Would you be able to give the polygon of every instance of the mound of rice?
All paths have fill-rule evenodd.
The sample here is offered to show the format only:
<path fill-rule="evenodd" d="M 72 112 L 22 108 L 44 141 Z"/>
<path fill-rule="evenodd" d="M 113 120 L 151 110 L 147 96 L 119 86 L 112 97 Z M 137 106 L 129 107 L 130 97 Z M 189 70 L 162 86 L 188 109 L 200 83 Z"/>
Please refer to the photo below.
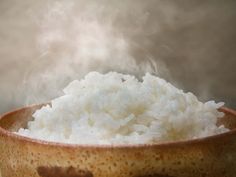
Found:
<path fill-rule="evenodd" d="M 138 81 L 134 76 L 112 72 L 105 74 L 101 74 L 97 72 L 91 72 L 83 80 L 71 82 L 64 90 L 64 95 L 54 100 L 48 105 L 35 112 L 33 116 L 35 120 L 28 122 L 28 129 L 20 129 L 18 134 L 34 138 L 57 142 L 80 144 L 132 144 L 155 143 L 166 141 L 181 140 L 192 139 L 217 134 L 228 131 L 224 126 L 217 127 L 216 123 L 218 119 L 225 115 L 217 110 L 225 103 L 215 103 L 213 100 L 205 103 L 200 102 L 192 93 L 185 93 L 164 80 L 148 73 L 142 78 L 142 82 Z"/>

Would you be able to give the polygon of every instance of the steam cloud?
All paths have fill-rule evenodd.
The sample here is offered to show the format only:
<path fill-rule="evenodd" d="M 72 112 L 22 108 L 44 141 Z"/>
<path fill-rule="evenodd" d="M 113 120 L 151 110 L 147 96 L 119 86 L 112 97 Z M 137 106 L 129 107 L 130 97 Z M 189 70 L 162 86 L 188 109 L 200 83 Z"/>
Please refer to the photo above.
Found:
<path fill-rule="evenodd" d="M 0 50 L 0 82 L 1 102 L 0 113 L 25 105 L 45 102 L 60 95 L 62 90 L 70 81 L 81 78 L 88 72 L 94 70 L 102 72 L 115 71 L 137 75 L 139 77 L 146 72 L 150 72 L 164 78 L 187 91 L 192 91 L 202 100 L 215 99 L 219 101 L 224 101 L 229 105 L 235 106 L 235 64 L 236 48 L 235 38 L 236 24 L 234 26 L 236 1 L 232 0 L 200 1 L 193 0 L 183 1 L 174 1 L 168 0 L 162 1 L 152 0 L 148 1 L 138 0 L 134 1 L 130 0 L 124 1 L 110 0 L 92 1 L 88 0 L 70 1 L 63 0 L 57 1 L 44 0 L 32 2 L 28 0 L 23 1 L 11 0 L 13 1 L 4 0 L 0 2 L 0 35 L 2 44 Z"/>
<path fill-rule="evenodd" d="M 31 74 L 27 73 L 25 79 L 24 86 L 24 90 L 28 90 L 26 97 L 26 104 L 38 103 L 61 94 L 61 89 L 74 79 L 79 79 L 91 71 L 107 72 L 114 71 L 136 75 L 139 78 L 147 72 L 154 74 L 159 74 L 164 71 L 167 73 L 164 63 L 156 60 L 146 52 L 141 49 L 138 44 L 132 44 L 132 40 L 127 37 L 127 32 L 118 30 L 115 23 L 120 14 L 116 11 L 112 11 L 114 7 L 108 7 L 100 6 L 99 3 L 93 3 L 92 6 L 86 7 L 82 12 L 77 10 L 73 2 L 68 2 L 56 2 L 49 4 L 42 18 L 36 19 L 39 29 L 39 35 L 36 40 L 40 53 L 40 57 L 35 60 L 40 60 L 40 62 L 43 68 L 38 68 L 39 73 L 35 74 L 38 66 L 33 65 Z M 141 51 L 143 57 L 138 60 L 132 53 L 135 49 Z M 142 18 L 138 23 L 145 23 L 146 18 Z M 135 33 L 141 33 L 142 29 L 137 28 Z M 144 7 L 139 7 L 138 12 L 142 11 Z"/>

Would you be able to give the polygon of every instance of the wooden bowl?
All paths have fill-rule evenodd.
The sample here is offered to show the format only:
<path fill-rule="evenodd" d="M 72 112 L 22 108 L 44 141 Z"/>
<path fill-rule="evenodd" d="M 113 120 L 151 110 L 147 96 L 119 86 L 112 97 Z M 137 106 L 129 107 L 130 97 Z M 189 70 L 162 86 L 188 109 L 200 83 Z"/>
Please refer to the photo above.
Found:
<path fill-rule="evenodd" d="M 146 177 L 150 176 L 157 177 L 236 177 L 236 111 L 226 108 L 221 108 L 220 111 L 224 112 L 225 116 L 220 120 L 219 124 L 224 124 L 230 131 L 222 134 L 193 140 L 163 143 L 159 144 L 131 145 L 107 146 L 109 145 L 72 145 L 59 143 L 55 143 L 28 138 L 17 135 L 11 132 L 16 131 L 21 127 L 25 127 L 30 119 L 32 119 L 32 113 L 43 105 L 41 105 L 23 108 L 3 115 L 0 119 L 0 176 L 5 177 Z"/>

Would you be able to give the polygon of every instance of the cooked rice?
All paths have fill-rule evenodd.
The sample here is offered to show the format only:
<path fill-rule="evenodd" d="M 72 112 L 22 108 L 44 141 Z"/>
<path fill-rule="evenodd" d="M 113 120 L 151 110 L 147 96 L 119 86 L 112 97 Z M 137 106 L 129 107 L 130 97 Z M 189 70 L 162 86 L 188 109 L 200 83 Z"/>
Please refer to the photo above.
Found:
<path fill-rule="evenodd" d="M 34 113 L 33 120 L 28 123 L 27 129 L 21 128 L 18 133 L 21 135 L 33 138 L 57 142 L 80 144 L 132 144 L 157 143 L 167 141 L 184 140 L 204 137 L 229 131 L 223 126 L 216 127 L 217 119 L 225 115 L 217 110 L 225 103 L 216 103 L 212 100 L 205 103 L 200 102 L 191 92 L 185 93 L 164 80 L 148 73 L 143 77 L 141 82 L 133 76 L 112 72 L 105 74 L 101 74 L 97 72 L 91 72 L 81 81 L 76 80 L 69 84 L 64 90 L 64 96 L 52 100 L 51 104 L 44 107 Z"/>

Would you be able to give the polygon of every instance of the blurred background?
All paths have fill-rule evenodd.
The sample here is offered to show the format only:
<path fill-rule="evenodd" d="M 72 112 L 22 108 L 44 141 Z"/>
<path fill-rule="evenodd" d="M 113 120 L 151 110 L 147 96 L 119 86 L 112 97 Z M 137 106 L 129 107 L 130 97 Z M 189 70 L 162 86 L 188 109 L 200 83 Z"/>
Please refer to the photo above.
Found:
<path fill-rule="evenodd" d="M 62 89 L 71 81 L 83 77 L 87 72 L 95 70 L 102 72 L 113 71 L 135 74 L 140 76 L 146 72 L 150 72 L 164 78 L 185 91 L 190 91 L 197 95 L 201 101 L 213 100 L 225 102 L 227 107 L 236 108 L 236 79 L 235 75 L 236 57 L 236 0 L 206 0 L 202 1 L 190 0 L 150 0 L 146 1 L 138 0 L 128 0 L 124 1 L 110 0 L 93 1 L 89 0 L 55 1 L 43 0 L 39 1 L 27 0 L 22 1 L 12 0 L 0 0 L 0 107 L 0 114 L 18 107 L 36 103 L 42 103 L 62 94 Z"/>

